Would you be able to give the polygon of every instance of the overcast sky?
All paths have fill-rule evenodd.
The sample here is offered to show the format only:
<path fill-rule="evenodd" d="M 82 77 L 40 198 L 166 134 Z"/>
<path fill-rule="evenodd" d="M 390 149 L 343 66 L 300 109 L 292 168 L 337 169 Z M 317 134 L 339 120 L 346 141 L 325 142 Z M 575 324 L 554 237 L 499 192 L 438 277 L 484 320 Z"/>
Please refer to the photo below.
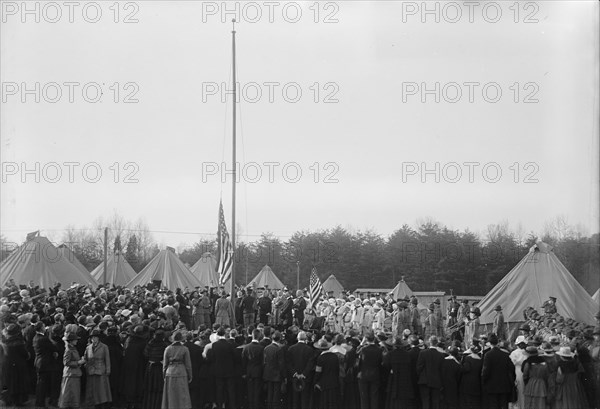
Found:
<path fill-rule="evenodd" d="M 230 10 L 238 9 L 236 30 L 240 100 L 238 107 L 238 156 L 242 178 L 238 185 L 237 220 L 244 241 L 266 231 L 284 238 L 299 230 L 314 230 L 341 225 L 388 235 L 405 223 L 413 226 L 418 219 L 433 218 L 455 229 L 482 232 L 488 224 L 506 221 L 540 233 L 545 221 L 561 214 L 590 233 L 598 232 L 598 41 L 598 1 L 427 3 L 432 14 L 423 13 L 421 2 L 340 2 L 281 2 L 227 3 Z M 95 218 L 116 212 L 131 220 L 143 217 L 153 231 L 201 233 L 197 234 L 155 233 L 159 243 L 174 246 L 216 236 L 219 199 L 223 198 L 227 224 L 231 226 L 231 178 L 221 164 L 231 168 L 231 96 L 226 94 L 231 78 L 231 17 L 220 2 L 170 1 L 101 2 L 78 2 L 70 9 L 62 3 L 26 2 L 32 13 L 25 13 L 21 2 L 2 1 L 1 39 L 2 121 L 1 233 L 19 243 L 28 231 L 39 230 L 58 238 L 66 226 L 90 227 Z"/>

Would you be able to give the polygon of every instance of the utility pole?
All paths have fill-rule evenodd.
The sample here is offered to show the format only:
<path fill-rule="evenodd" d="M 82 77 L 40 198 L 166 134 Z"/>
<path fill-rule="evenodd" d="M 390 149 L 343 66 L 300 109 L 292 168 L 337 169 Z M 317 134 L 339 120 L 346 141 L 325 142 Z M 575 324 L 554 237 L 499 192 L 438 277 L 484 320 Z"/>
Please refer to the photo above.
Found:
<path fill-rule="evenodd" d="M 296 262 L 297 266 L 297 290 L 300 290 L 300 270 L 299 265 L 300 267 L 300 262 L 299 260 Z"/>

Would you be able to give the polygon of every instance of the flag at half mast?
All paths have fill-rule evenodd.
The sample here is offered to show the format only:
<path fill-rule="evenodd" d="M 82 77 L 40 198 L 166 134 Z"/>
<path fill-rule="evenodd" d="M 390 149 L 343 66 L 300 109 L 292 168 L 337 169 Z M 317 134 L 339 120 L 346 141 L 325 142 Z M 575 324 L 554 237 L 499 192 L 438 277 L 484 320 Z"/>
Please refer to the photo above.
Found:
<path fill-rule="evenodd" d="M 219 260 L 217 266 L 217 272 L 219 275 L 219 285 L 224 286 L 225 284 L 231 277 L 233 265 L 233 250 L 227 230 L 224 215 L 223 206 L 221 200 L 219 208 L 218 244 L 219 250 Z"/>
<path fill-rule="evenodd" d="M 314 308 L 319 299 L 322 295 L 323 291 L 323 287 L 316 273 L 316 269 L 317 268 L 313 267 L 310 277 L 309 296 L 309 308 Z"/>

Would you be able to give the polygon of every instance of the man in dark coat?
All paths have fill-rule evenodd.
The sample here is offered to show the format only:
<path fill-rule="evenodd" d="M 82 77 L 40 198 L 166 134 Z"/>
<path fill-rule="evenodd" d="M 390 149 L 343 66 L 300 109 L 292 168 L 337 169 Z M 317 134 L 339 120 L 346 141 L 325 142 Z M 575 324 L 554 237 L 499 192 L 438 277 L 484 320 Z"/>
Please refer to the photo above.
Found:
<path fill-rule="evenodd" d="M 54 356 L 59 354 L 45 332 L 45 326 L 40 320 L 35 326 L 36 334 L 33 339 L 33 346 L 35 353 L 35 360 L 34 364 L 37 376 L 36 393 L 36 401 L 35 405 L 38 407 L 46 407 L 46 398 L 51 395 L 52 376 L 54 364 Z"/>
<path fill-rule="evenodd" d="M 123 358 L 123 350 L 118 333 L 118 328 L 113 326 L 107 329 L 107 335 L 102 342 L 108 347 L 111 364 L 111 370 L 109 378 L 111 393 L 113 403 L 119 403 L 121 400 L 120 393 L 121 371 L 121 366 Z"/>
<path fill-rule="evenodd" d="M 491 334 L 488 342 L 492 345 L 492 349 L 486 353 L 483 359 L 482 378 L 482 382 L 483 390 L 486 395 L 487 404 L 490 409 L 508 409 L 508 399 L 515 381 L 515 368 L 513 363 L 508 354 L 498 348 L 498 339 L 495 334 Z"/>
<path fill-rule="evenodd" d="M 365 337 L 367 344 L 360 349 L 358 353 L 358 381 L 361 405 L 361 409 L 377 409 L 379 401 L 380 373 L 383 357 L 383 352 L 381 348 L 375 344 L 375 335 L 370 331 Z"/>
<path fill-rule="evenodd" d="M 302 290 L 298 290 L 296 294 L 296 299 L 294 300 L 293 307 L 296 324 L 299 328 L 303 328 L 304 320 L 304 312 L 307 306 L 307 303 Z"/>
<path fill-rule="evenodd" d="M 263 357 L 264 361 L 263 380 L 266 384 L 267 390 L 267 409 L 278 409 L 280 404 L 281 396 L 281 383 L 285 381 L 285 353 L 282 344 L 282 336 L 279 331 L 275 331 L 272 338 L 273 342 L 264 349 Z"/>
<path fill-rule="evenodd" d="M 245 327 L 247 327 L 254 324 L 255 319 L 256 299 L 253 294 L 252 288 L 248 288 L 246 296 L 242 299 L 241 303 L 241 307 L 243 315 L 243 323 Z"/>
<path fill-rule="evenodd" d="M 200 386 L 201 379 L 200 370 L 202 362 L 202 355 L 203 349 L 193 342 L 193 334 L 189 331 L 186 336 L 186 341 L 184 344 L 188 349 L 190 353 L 190 357 L 192 368 L 192 382 L 189 383 L 189 389 L 192 407 L 193 408 L 201 408 L 202 404 L 200 390 L 201 392 L 201 384 Z"/>
<path fill-rule="evenodd" d="M 420 398 L 418 382 L 417 367 L 417 363 L 419 355 L 421 351 L 419 347 L 419 339 L 416 335 L 411 335 L 408 339 L 410 346 L 408 353 L 409 357 L 409 361 L 410 377 L 412 384 L 412 388 L 414 392 L 415 397 L 416 407 L 420 408 Z"/>
<path fill-rule="evenodd" d="M 406 349 L 408 345 L 398 337 L 394 340 L 395 344 L 395 348 L 384 356 L 383 360 L 383 364 L 386 369 L 390 370 L 390 380 L 387 392 L 386 408 L 416 408 L 416 392 L 413 388 L 413 385 L 410 362 L 411 357 Z"/>
<path fill-rule="evenodd" d="M 208 362 L 212 365 L 216 386 L 216 402 L 219 409 L 225 404 L 226 408 L 233 409 L 236 407 L 235 402 L 235 359 L 234 354 L 235 347 L 225 339 L 225 329 L 220 327 L 217 333 L 217 339 L 207 351 L 206 358 Z"/>
<path fill-rule="evenodd" d="M 272 306 L 272 302 L 268 295 L 266 289 L 258 299 L 258 310 L 259 322 L 264 325 L 268 325 L 268 316 L 271 312 Z"/>
<path fill-rule="evenodd" d="M 263 329 L 263 337 L 260 341 L 261 345 L 266 348 L 267 346 L 271 344 L 272 340 L 271 339 L 272 328 L 269 326 L 265 326 Z"/>
<path fill-rule="evenodd" d="M 146 365 L 146 360 L 144 353 L 146 343 L 144 328 L 142 325 L 137 325 L 131 332 L 125 342 L 124 349 L 121 376 L 121 395 L 129 407 L 138 407 L 142 404 Z"/>
<path fill-rule="evenodd" d="M 286 354 L 287 369 L 288 375 L 288 384 L 293 385 L 295 380 L 304 384 L 303 391 L 297 392 L 294 388 L 290 388 L 291 400 L 291 405 L 292 409 L 309 409 L 310 405 L 312 378 L 312 374 L 314 370 L 315 359 L 315 353 L 313 348 L 307 344 L 307 335 L 304 331 L 300 331 L 297 336 L 297 343 L 289 347 Z"/>
<path fill-rule="evenodd" d="M 263 357 L 264 347 L 259 342 L 261 335 L 261 331 L 255 328 L 252 333 L 252 340 L 250 344 L 245 345 L 242 351 L 242 365 L 247 384 L 248 404 L 248 409 L 258 409 L 262 408 L 261 401 L 262 379 L 264 359 Z"/>
<path fill-rule="evenodd" d="M 281 325 L 282 329 L 286 329 L 293 324 L 293 298 L 287 288 L 284 288 L 283 300 L 283 304 L 281 308 L 280 318 L 282 323 Z"/>
<path fill-rule="evenodd" d="M 438 350 L 438 338 L 432 335 L 429 339 L 429 348 L 420 352 L 417 363 L 417 368 L 418 382 L 420 391 L 422 407 L 424 409 L 439 409 L 442 385 L 441 374 L 442 365 L 444 358 L 444 354 Z"/>

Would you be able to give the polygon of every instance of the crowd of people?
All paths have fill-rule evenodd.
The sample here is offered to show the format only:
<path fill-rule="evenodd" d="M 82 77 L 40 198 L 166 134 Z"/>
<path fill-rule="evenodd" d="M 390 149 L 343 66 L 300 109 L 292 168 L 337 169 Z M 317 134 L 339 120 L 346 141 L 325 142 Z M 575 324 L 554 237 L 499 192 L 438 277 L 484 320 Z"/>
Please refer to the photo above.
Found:
<path fill-rule="evenodd" d="M 347 409 L 454 409 L 505 408 L 526 409 L 568 409 L 597 408 L 600 403 L 600 327 L 589 327 L 558 316 L 553 298 L 538 311 L 532 308 L 524 312 L 527 323 L 519 328 L 515 340 L 503 320 L 502 306 L 495 307 L 496 317 L 489 333 L 482 331 L 479 321 L 480 310 L 465 300 L 449 299 L 446 311 L 442 312 L 439 299 L 429 305 L 427 314 L 420 314 L 416 297 L 395 299 L 389 294 L 360 298 L 350 294 L 324 295 L 313 306 L 306 290 L 297 291 L 241 288 L 233 300 L 224 290 L 204 288 L 168 290 L 152 284 L 131 289 L 111 286 L 92 288 L 75 284 L 65 289 L 59 284 L 44 290 L 32 283 L 19 286 L 9 280 L 0 297 L 0 384 L 4 403 L 23 407 L 35 396 L 35 406 L 69 408 L 90 407 L 187 409 L 192 408 Z"/>

